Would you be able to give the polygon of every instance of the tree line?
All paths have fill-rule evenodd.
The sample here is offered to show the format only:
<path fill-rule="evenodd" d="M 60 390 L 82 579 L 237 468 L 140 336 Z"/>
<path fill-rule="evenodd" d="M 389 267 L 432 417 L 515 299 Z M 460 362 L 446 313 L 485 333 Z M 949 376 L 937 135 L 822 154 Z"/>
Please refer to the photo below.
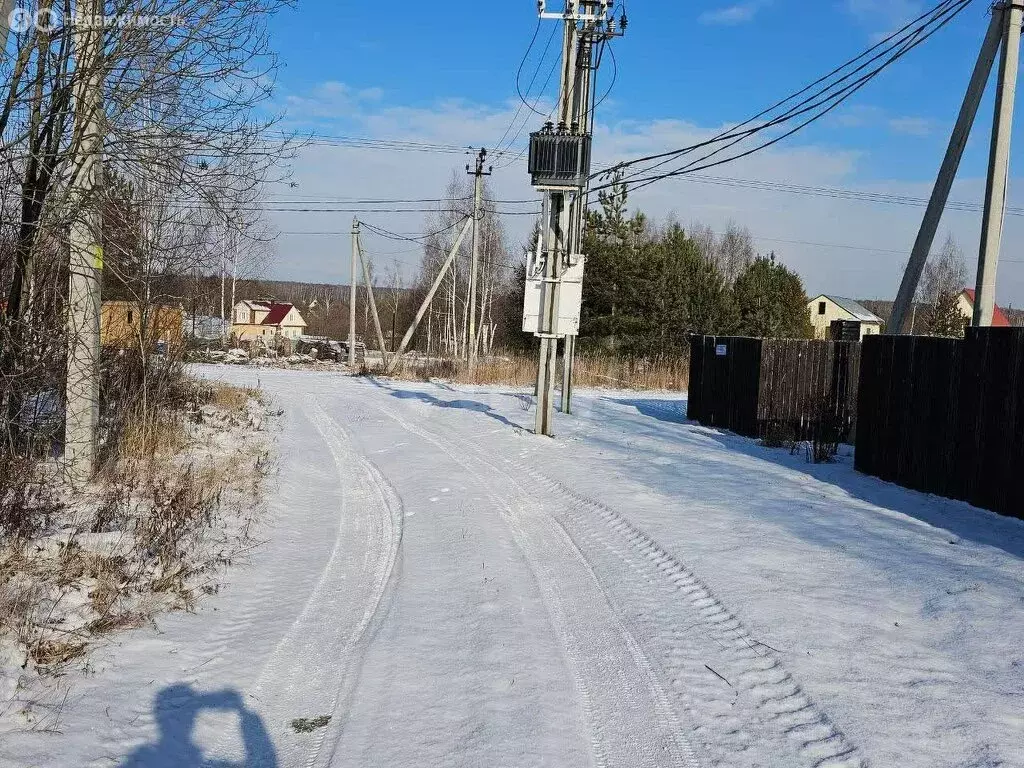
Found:
<path fill-rule="evenodd" d="M 809 338 L 814 335 L 807 308 L 808 299 L 799 276 L 778 261 L 773 253 L 762 257 L 756 253 L 749 231 L 732 223 L 720 236 L 699 223 L 687 230 L 675 221 L 659 227 L 641 212 L 628 213 L 628 187 L 620 183 L 599 194 L 600 209 L 589 211 L 584 248 L 587 258 L 580 337 L 585 344 L 622 354 L 650 356 L 678 354 L 688 347 L 688 334 L 741 335 L 771 337 Z"/>

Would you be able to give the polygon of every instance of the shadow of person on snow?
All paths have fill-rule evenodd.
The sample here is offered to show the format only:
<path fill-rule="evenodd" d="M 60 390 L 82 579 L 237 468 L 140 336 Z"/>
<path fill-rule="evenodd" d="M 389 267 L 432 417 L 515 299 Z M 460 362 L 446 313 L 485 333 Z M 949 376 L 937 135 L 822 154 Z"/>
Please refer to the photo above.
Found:
<path fill-rule="evenodd" d="M 276 753 L 268 732 L 259 716 L 245 706 L 240 694 L 232 689 L 202 694 L 187 684 L 173 684 L 156 693 L 154 701 L 154 712 L 160 732 L 158 742 L 139 747 L 121 763 L 119 768 L 278 768 Z M 245 756 L 242 761 L 205 759 L 200 746 L 193 741 L 193 730 L 199 715 L 202 711 L 225 712 L 237 712 Z"/>

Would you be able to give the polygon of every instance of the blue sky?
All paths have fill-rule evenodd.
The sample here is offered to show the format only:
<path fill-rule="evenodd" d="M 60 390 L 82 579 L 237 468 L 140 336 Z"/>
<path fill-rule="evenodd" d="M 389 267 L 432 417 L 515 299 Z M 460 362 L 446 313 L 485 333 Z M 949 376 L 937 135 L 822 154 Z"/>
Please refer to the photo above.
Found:
<path fill-rule="evenodd" d="M 281 15 L 273 22 L 272 43 L 282 57 L 277 106 L 290 126 L 334 134 L 493 146 L 516 112 L 514 75 L 537 25 L 534 0 L 502 0 L 497 3 L 382 9 L 380 4 L 301 0 L 298 10 Z M 671 148 L 745 118 L 853 56 L 933 3 L 914 0 L 693 0 L 681 3 L 636 0 L 629 4 L 630 32 L 615 44 L 618 75 L 613 91 L 598 111 L 597 156 L 606 162 L 631 152 Z M 759 158 L 718 169 L 723 175 L 927 196 L 988 20 L 988 2 L 978 0 L 924 45 L 883 73 L 836 113 Z M 805 276 L 808 290 L 884 297 L 894 294 L 904 256 L 886 252 L 908 250 L 920 218 L 920 209 L 711 188 L 676 180 L 650 188 L 634 201 L 656 216 L 705 221 L 720 229 L 731 219 L 745 225 Z M 296 196 L 400 197 L 439 194 L 462 158 L 322 147 L 304 151 L 295 164 Z M 301 279 L 348 280 L 335 255 L 338 245 L 320 238 L 285 235 L 279 240 L 276 275 Z M 954 198 L 980 201 L 991 119 L 991 87 L 961 170 Z M 1002 303 L 1024 304 L 1024 256 L 1024 228 L 1010 216 L 1000 291 Z M 971 271 L 977 248 L 977 214 L 950 214 L 942 222 L 967 251 Z M 501 197 L 531 196 L 524 170 L 516 164 L 491 178 Z M 340 215 L 333 222 L 288 213 L 279 223 L 286 232 L 348 227 Z M 523 73 L 526 85 L 555 23 L 545 21 Z M 421 216 L 378 217 L 374 223 L 403 231 L 422 229 Z M 877 252 L 783 244 L 783 240 L 864 246 Z M 542 81 L 557 49 L 557 38 L 541 71 Z M 517 220 L 508 226 L 513 237 L 529 224 Z M 601 73 L 606 85 L 613 69 L 607 61 Z M 1024 151 L 1019 127 L 1014 136 L 1015 147 Z M 1012 184 L 1011 203 L 1024 199 Z"/>

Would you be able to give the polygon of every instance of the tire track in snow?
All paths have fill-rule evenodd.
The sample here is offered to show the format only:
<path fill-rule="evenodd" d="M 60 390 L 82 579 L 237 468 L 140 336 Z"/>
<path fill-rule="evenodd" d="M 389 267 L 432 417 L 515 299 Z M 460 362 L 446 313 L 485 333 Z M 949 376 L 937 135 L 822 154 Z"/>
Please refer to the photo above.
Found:
<path fill-rule="evenodd" d="M 617 585 L 616 593 L 626 593 L 623 615 L 640 605 L 646 610 L 633 619 L 659 652 L 648 655 L 663 659 L 661 669 L 682 709 L 696 724 L 694 731 L 713 763 L 735 766 L 757 739 L 786 739 L 801 764 L 818 768 L 864 768 L 866 761 L 827 716 L 818 709 L 770 649 L 756 642 L 742 624 L 692 571 L 614 509 L 579 494 L 525 462 L 509 458 L 504 461 L 547 492 L 542 495 L 519 486 L 522 496 L 534 495 L 539 505 L 552 505 L 565 534 L 578 546 L 584 559 L 604 552 L 620 563 L 618 570 L 633 575 Z M 459 432 L 454 443 L 473 444 L 475 460 L 512 479 L 508 470 L 487 459 L 488 449 Z M 757 755 L 749 754 L 750 765 L 760 765 Z M 716 678 L 720 671 L 729 682 Z M 561 505 L 550 500 L 561 497 Z M 703 638 L 693 633 L 700 628 Z M 401 422 L 392 412 L 385 413 Z"/>
<path fill-rule="evenodd" d="M 335 696 L 332 719 L 328 727 L 320 732 L 315 751 L 306 762 L 306 768 L 332 765 L 347 720 L 351 702 L 362 674 L 362 661 L 387 612 L 386 607 L 394 593 L 400 573 L 400 562 L 405 513 L 401 499 L 396 490 L 372 461 L 352 449 L 351 454 L 366 474 L 382 506 L 389 513 L 383 520 L 389 536 L 385 571 L 375 586 L 371 600 L 349 644 L 349 657 L 359 660 Z M 327 414 L 318 401 L 317 408 L 333 427 L 348 438 L 347 433 L 335 418 Z M 328 744 L 330 750 L 321 754 Z"/>
<path fill-rule="evenodd" d="M 303 408 L 326 445 L 334 463 L 342 488 L 339 522 L 331 555 L 299 614 L 274 649 L 247 695 L 259 703 L 258 711 L 262 715 L 277 747 L 279 765 L 314 767 L 328 764 L 321 755 L 329 744 L 328 759 L 344 725 L 344 706 L 357 684 L 361 663 L 382 603 L 390 593 L 401 544 L 403 516 L 399 499 L 376 469 L 352 448 L 346 432 L 314 401 L 311 414 Z M 293 733 L 289 724 L 293 718 L 323 715 L 332 715 L 330 725 L 315 732 L 312 738 Z M 229 743 L 225 738 L 218 744 L 215 754 L 222 754 Z"/>
<path fill-rule="evenodd" d="M 488 489 L 489 496 L 500 511 L 537 582 L 579 694 L 591 735 L 591 748 L 595 764 L 603 768 L 652 768 L 698 766 L 697 760 L 688 742 L 681 737 L 683 729 L 650 663 L 633 636 L 612 609 L 594 571 L 569 536 L 543 508 L 523 501 L 529 495 L 510 474 L 490 462 L 483 461 L 494 472 L 484 473 L 448 448 L 437 436 L 397 415 L 393 410 L 374 405 L 377 410 L 409 432 L 433 444 Z M 509 498 L 521 500 L 510 505 Z M 496 484 L 499 477 L 506 487 Z"/>
<path fill-rule="evenodd" d="M 687 704 L 688 711 L 711 717 L 711 727 L 727 736 L 726 745 L 743 750 L 750 739 L 732 725 L 737 718 L 712 691 L 728 692 L 708 674 L 704 659 L 714 659 L 715 674 L 721 672 L 735 688 L 735 703 L 748 710 L 766 727 L 757 730 L 781 732 L 796 749 L 802 764 L 823 768 L 861 768 L 866 763 L 841 732 L 812 702 L 770 649 L 756 642 L 738 619 L 693 572 L 625 518 L 607 506 L 584 497 L 528 466 L 521 469 L 551 492 L 569 499 L 567 523 L 579 536 L 588 538 L 597 546 L 603 548 L 672 602 L 683 600 L 696 624 L 689 624 L 680 632 L 672 612 L 657 609 L 657 600 L 647 597 L 647 618 L 665 649 L 665 669 Z M 698 626 L 717 647 L 709 650 L 688 646 L 687 635 Z M 723 763 L 733 765 L 731 755 L 722 754 Z"/>

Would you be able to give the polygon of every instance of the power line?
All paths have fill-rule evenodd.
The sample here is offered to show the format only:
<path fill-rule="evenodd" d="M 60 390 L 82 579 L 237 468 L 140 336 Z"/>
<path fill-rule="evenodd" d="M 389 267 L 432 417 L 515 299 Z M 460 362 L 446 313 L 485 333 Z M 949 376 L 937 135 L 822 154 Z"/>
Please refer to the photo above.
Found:
<path fill-rule="evenodd" d="M 518 75 L 516 81 L 516 89 L 522 105 L 524 105 L 534 113 L 541 116 L 544 115 L 535 108 L 546 88 L 547 83 L 541 88 L 541 93 L 535 101 L 534 105 L 530 105 L 527 100 L 529 92 L 529 87 L 527 90 L 527 94 L 525 97 L 521 90 Z M 553 28 L 552 32 L 549 36 L 547 45 L 545 49 L 545 55 L 554 38 L 557 28 Z M 544 56 L 539 60 L 537 71 L 538 73 L 543 62 Z M 538 19 L 538 31 L 540 26 L 540 19 Z M 556 60 L 554 67 L 557 67 L 558 61 Z M 547 79 L 550 80 L 550 73 Z"/>
<path fill-rule="evenodd" d="M 319 134 L 311 132 L 307 134 L 292 134 L 281 131 L 271 131 L 270 134 L 281 139 L 297 139 L 307 146 L 325 146 L 393 151 L 408 151 L 441 154 L 464 154 L 470 147 L 439 143 L 392 139 L 378 139 L 367 137 Z M 501 155 L 510 150 L 505 150 L 491 154 Z"/>
<path fill-rule="evenodd" d="M 503 143 L 510 133 L 522 112 L 523 106 L 528 106 L 519 91 L 519 85 L 523 67 L 536 40 L 541 26 L 541 21 L 539 18 L 532 40 L 521 62 L 515 78 L 517 93 L 520 97 L 520 103 L 511 121 L 500 139 L 495 145 L 495 152 L 501 151 Z M 549 37 L 526 90 L 527 98 L 540 72 L 554 37 L 555 28 Z M 515 143 L 522 131 L 521 125 L 516 134 L 509 142 L 509 147 Z M 550 72 L 548 77 L 541 89 L 541 96 L 546 89 L 551 76 Z M 529 119 L 528 115 L 523 124 L 524 126 Z"/>
<path fill-rule="evenodd" d="M 363 221 L 359 222 L 365 227 L 372 232 L 388 239 L 418 243 L 423 244 L 423 241 L 430 238 L 447 232 L 463 224 L 468 216 L 468 214 L 461 219 L 438 230 L 416 236 L 403 235 Z"/>
<path fill-rule="evenodd" d="M 675 157 L 715 143 L 741 135 L 738 130 L 753 123 L 793 100 L 824 83 L 844 70 L 854 65 L 862 58 L 902 36 L 915 25 L 934 14 L 941 8 L 955 0 L 944 0 L 939 5 L 924 13 L 884 39 L 852 59 L 847 61 L 803 88 L 779 101 L 740 123 L 704 141 L 685 147 L 638 158 L 618 164 L 620 169 L 652 160 Z M 788 118 L 794 110 L 806 104 L 850 77 L 884 54 L 878 54 L 859 67 L 845 75 L 836 82 L 818 91 L 777 118 L 772 123 Z M 660 166 L 662 163 L 647 169 L 648 171 Z"/>
<path fill-rule="evenodd" d="M 751 189 L 826 198 L 855 200 L 865 202 L 924 207 L 929 202 L 926 198 L 830 187 L 802 185 L 781 182 L 714 176 L 699 174 L 687 174 L 678 177 L 682 180 L 721 186 Z M 961 201 L 948 201 L 947 209 L 969 212 L 976 212 L 982 209 L 982 204 Z M 1010 206 L 1005 209 L 1009 215 L 1024 216 L 1024 207 Z"/>
<path fill-rule="evenodd" d="M 620 169 L 655 160 L 662 160 L 654 165 L 633 171 L 625 176 L 626 180 L 641 176 L 640 183 L 635 189 L 674 175 L 702 170 L 739 159 L 771 146 L 786 138 L 830 113 L 890 65 L 927 40 L 965 9 L 972 0 L 945 0 L 871 48 L 800 90 L 734 127 L 707 140 L 683 148 L 631 160 L 613 167 Z M 715 155 L 758 133 L 819 109 L 819 111 L 793 129 L 754 148 L 715 162 L 705 162 Z M 774 119 L 745 130 L 739 130 L 817 87 L 872 53 L 874 54 L 837 80 L 818 90 Z M 729 142 L 681 168 L 651 177 L 642 176 L 682 155 L 723 142 Z M 881 64 L 836 90 L 837 86 L 849 80 L 886 56 Z M 594 188 L 595 192 L 610 187 L 614 181 Z"/>

